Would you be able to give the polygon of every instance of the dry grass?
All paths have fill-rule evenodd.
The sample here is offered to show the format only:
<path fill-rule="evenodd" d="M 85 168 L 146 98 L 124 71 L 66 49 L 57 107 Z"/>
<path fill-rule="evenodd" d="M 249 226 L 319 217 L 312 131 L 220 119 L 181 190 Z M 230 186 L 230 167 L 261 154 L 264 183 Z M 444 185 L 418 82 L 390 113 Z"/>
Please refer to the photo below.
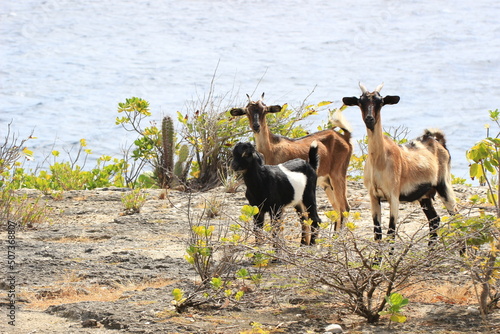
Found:
<path fill-rule="evenodd" d="M 208 218 L 214 218 L 220 215 L 222 209 L 224 204 L 224 200 L 220 198 L 216 195 L 212 195 L 202 203 L 197 206 L 197 208 L 203 209 Z"/>
<path fill-rule="evenodd" d="M 44 310 L 51 306 L 72 303 L 89 301 L 112 302 L 122 298 L 125 292 L 137 291 L 141 291 L 147 288 L 161 288 L 176 282 L 175 280 L 161 278 L 154 280 L 148 280 L 137 282 L 133 282 L 123 285 L 119 285 L 112 287 L 95 284 L 86 284 L 79 276 L 74 273 L 68 273 L 63 276 L 61 281 L 51 286 L 38 287 L 30 291 L 25 291 L 21 293 L 22 298 L 30 301 L 26 306 L 27 309 Z"/>
<path fill-rule="evenodd" d="M 74 285 L 68 285 L 55 289 L 55 286 L 49 287 L 43 287 L 46 289 L 39 291 L 34 291 L 24 292 L 21 294 L 23 298 L 28 300 L 30 302 L 26 306 L 27 309 L 44 310 L 51 306 L 78 302 L 91 301 L 99 301 L 106 302 L 118 300 L 122 295 L 124 291 L 120 291 L 119 289 L 112 289 L 94 284 L 83 287 L 78 287 Z"/>
<path fill-rule="evenodd" d="M 111 239 L 111 236 L 94 237 L 74 236 L 67 236 L 69 237 L 64 237 L 47 239 L 43 239 L 43 241 L 59 243 L 90 243 L 107 241 L 107 240 Z"/>
<path fill-rule="evenodd" d="M 440 282 L 432 281 L 430 282 L 423 282 L 417 285 L 414 285 L 399 292 L 406 297 L 410 298 L 411 303 L 412 302 L 433 303 L 442 302 L 450 304 L 463 305 L 467 305 L 474 304 L 477 300 L 475 294 L 473 285 L 471 283 L 463 284 L 454 284 L 450 282 Z"/>

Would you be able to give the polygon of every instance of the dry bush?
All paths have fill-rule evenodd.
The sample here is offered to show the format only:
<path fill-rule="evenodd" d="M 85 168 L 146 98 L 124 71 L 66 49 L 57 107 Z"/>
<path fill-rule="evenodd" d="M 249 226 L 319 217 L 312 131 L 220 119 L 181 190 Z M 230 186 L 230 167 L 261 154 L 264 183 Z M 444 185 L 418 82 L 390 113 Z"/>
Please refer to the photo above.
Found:
<path fill-rule="evenodd" d="M 370 324 L 379 320 L 379 314 L 386 306 L 385 297 L 394 292 L 408 291 L 410 287 L 434 280 L 439 281 L 441 274 L 450 270 L 449 263 L 447 259 L 450 253 L 456 251 L 456 245 L 440 243 L 431 248 L 427 246 L 428 235 L 427 230 L 421 228 L 414 232 L 406 234 L 400 233 L 393 242 L 387 241 L 381 241 L 377 242 L 367 237 L 362 237 L 355 231 L 347 228 L 338 233 L 332 233 L 321 240 L 318 246 L 300 248 L 281 243 L 279 256 L 282 261 L 294 265 L 296 269 L 296 276 L 304 278 L 310 288 L 315 289 L 328 296 L 331 302 L 345 305 L 350 311 L 367 319 Z"/>

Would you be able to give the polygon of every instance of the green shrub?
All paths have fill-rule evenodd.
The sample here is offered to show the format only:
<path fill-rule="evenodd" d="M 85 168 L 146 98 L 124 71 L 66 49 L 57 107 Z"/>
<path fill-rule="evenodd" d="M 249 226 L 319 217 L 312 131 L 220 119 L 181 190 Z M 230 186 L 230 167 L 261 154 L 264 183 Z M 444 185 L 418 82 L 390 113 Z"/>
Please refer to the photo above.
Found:
<path fill-rule="evenodd" d="M 470 175 L 472 179 L 477 178 L 481 184 L 487 184 L 488 188 L 488 201 L 496 207 L 497 213 L 497 217 L 500 217 L 500 206 L 498 202 L 500 189 L 500 178 L 498 177 L 500 169 L 500 132 L 497 132 L 495 136 L 490 136 L 490 128 L 488 124 L 486 138 L 480 141 L 467 151 L 466 155 L 467 159 L 471 162 L 470 167 Z M 497 109 L 493 111 L 489 111 L 490 118 L 500 129 L 500 121 L 499 119 L 500 113 Z"/>
<path fill-rule="evenodd" d="M 450 218 L 443 217 L 444 226 L 438 230 L 442 243 L 459 243 L 460 256 L 452 257 L 461 268 L 467 272 L 472 280 L 475 290 L 483 320 L 487 320 L 487 316 L 500 300 L 500 261 L 498 256 L 500 247 L 500 211 L 498 199 L 499 183 L 498 174 L 500 170 L 500 156 L 499 152 L 500 144 L 500 131 L 494 136 L 490 136 L 490 128 L 488 124 L 486 138 L 481 140 L 465 153 L 470 163 L 470 175 L 472 179 L 476 179 L 482 184 L 487 184 L 487 198 L 482 198 L 477 194 L 470 197 L 471 208 L 466 215 L 456 215 Z M 489 117 L 500 129 L 499 114 L 498 110 L 493 111 L 489 110 Z M 485 202 L 493 205 L 496 215 L 485 214 Z M 473 215 L 472 207 L 480 205 L 479 214 Z"/>
<path fill-rule="evenodd" d="M 196 224 L 193 217 L 188 211 L 190 228 L 185 257 L 186 261 L 191 264 L 201 279 L 201 284 L 193 291 L 189 293 L 177 288 L 172 290 L 173 299 L 172 303 L 178 312 L 182 312 L 188 307 L 197 306 L 208 302 L 218 304 L 230 302 L 237 303 L 243 298 L 245 291 L 252 290 L 247 284 L 259 285 L 262 279 L 262 273 L 270 258 L 259 252 L 254 253 L 248 241 L 249 236 L 253 234 L 251 226 L 247 226 L 252 219 L 256 207 L 244 206 L 239 222 L 234 222 L 230 224 L 212 225 L 207 221 L 201 221 L 209 215 L 204 209 Z M 252 257 L 255 269 L 237 268 L 241 265 L 242 259 Z"/>
<path fill-rule="evenodd" d="M 50 210 L 42 201 L 40 196 L 33 198 L 29 198 L 27 194 L 22 195 L 16 194 L 15 190 L 18 189 L 16 180 L 20 178 L 19 170 L 23 159 L 32 159 L 32 152 L 25 146 L 26 142 L 32 138 L 32 136 L 20 140 L 17 136 L 11 133 L 11 124 L 8 124 L 6 134 L 3 141 L 0 145 L 0 226 L 5 224 L 9 221 L 13 221 L 20 226 L 25 227 L 32 227 L 36 224 L 47 221 Z"/>
<path fill-rule="evenodd" d="M 12 190 L 5 188 L 0 188 L 0 218 L 2 218 L 0 225 L 6 224 L 9 220 L 15 222 L 21 227 L 32 228 L 41 223 L 47 222 L 52 211 L 52 209 L 46 205 L 46 201 L 39 196 L 32 198 L 25 194 L 17 194 Z"/>
<path fill-rule="evenodd" d="M 470 175 L 472 179 L 476 179 L 482 184 L 486 184 L 488 189 L 487 194 L 487 201 L 493 205 L 497 216 L 487 215 L 481 209 L 479 216 L 465 218 L 461 216 L 453 217 L 449 223 L 449 227 L 441 232 L 445 242 L 450 239 L 463 239 L 463 248 L 458 262 L 470 275 L 475 287 L 482 317 L 485 320 L 500 298 L 499 286 L 500 270 L 500 261 L 498 255 L 500 247 L 500 205 L 499 201 L 500 185 L 500 130 L 500 114 L 498 110 L 489 110 L 489 117 L 497 126 L 496 133 L 490 134 L 491 128 L 487 126 L 486 138 L 478 142 L 466 152 L 466 156 L 470 163 Z M 480 203 L 481 199 L 475 196 L 472 203 Z"/>
<path fill-rule="evenodd" d="M 15 189 L 24 188 L 37 189 L 46 194 L 50 194 L 57 191 L 76 190 L 92 189 L 112 186 L 123 187 L 125 183 L 124 178 L 124 174 L 128 164 L 123 160 L 113 159 L 109 156 L 104 155 L 98 158 L 96 164 L 91 170 L 87 171 L 77 163 L 83 158 L 83 167 L 91 152 L 91 150 L 84 148 L 88 145 L 85 140 L 81 139 L 76 158 L 70 159 L 73 162 L 59 162 L 60 153 L 57 151 L 52 151 L 53 162 L 48 168 L 48 170 L 42 170 L 37 174 L 19 167 L 14 169 L 11 181 L 11 186 Z"/>
<path fill-rule="evenodd" d="M 163 169 L 164 163 L 163 158 L 164 148 L 160 129 L 156 126 L 154 122 L 150 122 L 151 126 L 143 128 L 141 123 L 152 115 L 149 109 L 149 102 L 141 98 L 133 97 L 128 99 L 124 102 L 118 103 L 118 107 L 117 112 L 125 116 L 116 117 L 116 124 L 122 126 L 126 131 L 138 133 L 139 137 L 134 142 L 132 147 L 125 152 L 125 161 L 133 160 L 133 162 L 129 162 L 129 168 L 125 177 L 127 186 L 134 187 L 138 178 L 143 174 L 145 165 L 149 165 L 152 169 L 155 182 L 160 187 L 164 185 L 165 181 L 166 173 Z M 128 152 L 131 148 L 133 153 Z"/>
<path fill-rule="evenodd" d="M 124 206 L 124 210 L 125 214 L 129 215 L 139 213 L 142 207 L 145 203 L 147 199 L 147 194 L 143 193 L 140 189 L 135 189 L 123 195 L 121 199 L 122 203 Z"/>
<path fill-rule="evenodd" d="M 391 323 L 393 322 L 402 323 L 406 322 L 407 318 L 406 316 L 402 314 L 402 308 L 408 304 L 409 300 L 398 293 L 391 293 L 390 295 L 385 297 L 387 304 L 386 310 L 378 313 L 382 316 L 386 315 L 390 315 L 390 319 Z"/>

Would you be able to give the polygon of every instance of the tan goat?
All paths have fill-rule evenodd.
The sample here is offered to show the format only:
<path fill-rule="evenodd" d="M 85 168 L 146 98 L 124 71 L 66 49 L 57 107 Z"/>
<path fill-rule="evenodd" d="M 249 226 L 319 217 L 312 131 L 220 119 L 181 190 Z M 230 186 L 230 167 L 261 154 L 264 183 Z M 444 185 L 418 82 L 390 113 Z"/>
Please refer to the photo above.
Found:
<path fill-rule="evenodd" d="M 320 164 L 318 170 L 318 185 L 323 187 L 331 204 L 335 210 L 339 212 L 340 219 L 335 225 L 336 230 L 340 229 L 343 217 L 342 213 L 350 210 L 347 198 L 347 187 L 346 174 L 352 152 L 350 127 L 340 114 L 333 120 L 334 126 L 342 128 L 344 133 L 340 133 L 331 129 L 321 131 L 299 138 L 293 139 L 273 134 L 269 129 L 266 119 L 266 114 L 280 112 L 282 107 L 278 105 L 266 106 L 262 100 L 264 96 L 263 93 L 261 99 L 253 102 L 247 94 L 249 102 L 245 108 L 233 108 L 230 112 L 232 116 L 247 116 L 254 135 L 257 150 L 264 155 L 265 163 L 269 165 L 276 165 L 295 158 L 300 158 L 307 160 L 311 143 L 315 140 L 318 142 L 318 148 L 320 159 Z"/>
<path fill-rule="evenodd" d="M 400 101 L 400 96 L 387 96 L 383 97 L 379 94 L 383 84 L 379 85 L 374 92 L 369 93 L 364 86 L 360 84 L 362 94 L 360 98 L 354 97 L 343 97 L 344 105 L 353 106 L 359 106 L 362 112 L 362 117 L 367 129 L 368 143 L 368 156 L 365 164 L 364 175 L 364 183 L 369 193 L 371 204 L 371 209 L 374 225 L 375 240 L 382 239 L 381 216 L 381 200 L 388 200 L 390 207 L 390 220 L 388 232 L 388 236 L 394 237 L 398 220 L 399 202 L 406 202 L 419 201 L 422 208 L 429 222 L 430 236 L 429 244 L 433 243 L 437 237 L 436 231 L 439 226 L 440 219 L 431 201 L 437 192 L 451 215 L 456 212 L 454 192 L 451 185 L 451 158 L 445 142 L 444 134 L 438 130 L 425 130 L 424 135 L 404 145 L 398 145 L 388 137 L 384 135 L 381 118 L 381 109 L 384 105 L 396 104 Z"/>

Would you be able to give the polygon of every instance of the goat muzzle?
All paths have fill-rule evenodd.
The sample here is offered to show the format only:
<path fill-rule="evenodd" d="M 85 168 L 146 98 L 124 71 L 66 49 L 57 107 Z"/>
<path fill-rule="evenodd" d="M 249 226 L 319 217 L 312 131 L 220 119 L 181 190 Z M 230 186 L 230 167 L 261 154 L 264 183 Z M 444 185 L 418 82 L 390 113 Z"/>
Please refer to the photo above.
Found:
<path fill-rule="evenodd" d="M 367 128 L 373 131 L 374 130 L 375 122 L 375 118 L 373 116 L 369 115 L 364 118 L 364 122 Z"/>
<path fill-rule="evenodd" d="M 253 123 L 252 128 L 255 133 L 259 133 L 260 131 L 260 124 L 256 123 L 258 124 L 254 124 Z"/>

